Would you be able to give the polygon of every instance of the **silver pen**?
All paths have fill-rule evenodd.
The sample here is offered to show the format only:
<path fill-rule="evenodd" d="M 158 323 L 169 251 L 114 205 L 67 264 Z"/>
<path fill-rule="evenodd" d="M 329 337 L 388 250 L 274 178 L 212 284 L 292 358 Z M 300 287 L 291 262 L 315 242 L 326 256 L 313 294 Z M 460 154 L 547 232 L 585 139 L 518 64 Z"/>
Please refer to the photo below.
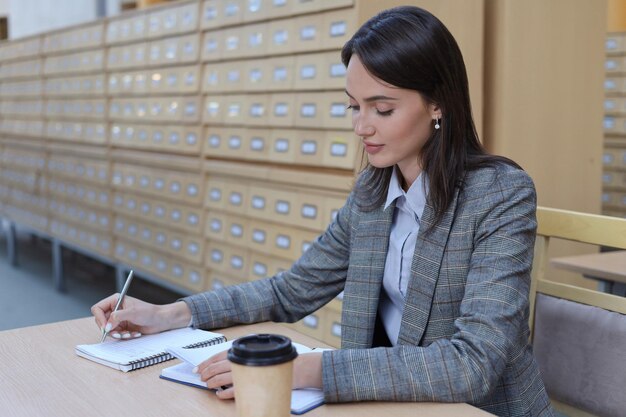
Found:
<path fill-rule="evenodd" d="M 130 270 L 117 302 L 113 311 L 114 314 L 118 310 L 121 305 L 130 285 L 131 282 L 134 274 L 133 270 Z M 102 337 L 100 341 L 101 344 L 106 338 L 109 332 L 104 329 L 103 327 L 102 332 Z"/>

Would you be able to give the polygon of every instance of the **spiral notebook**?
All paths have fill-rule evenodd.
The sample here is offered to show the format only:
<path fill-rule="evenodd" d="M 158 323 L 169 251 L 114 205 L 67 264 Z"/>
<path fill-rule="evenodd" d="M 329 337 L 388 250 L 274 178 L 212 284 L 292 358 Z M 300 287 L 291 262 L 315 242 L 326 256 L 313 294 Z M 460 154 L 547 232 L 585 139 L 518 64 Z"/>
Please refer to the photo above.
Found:
<path fill-rule="evenodd" d="M 77 345 L 74 350 L 77 355 L 95 362 L 126 372 L 157 364 L 172 359 L 172 355 L 166 351 L 167 347 L 177 346 L 188 349 L 204 347 L 225 342 L 226 338 L 222 334 L 191 328 L 182 328 L 151 335 L 147 335 L 134 339 L 121 340 L 110 338 L 102 343 Z"/>

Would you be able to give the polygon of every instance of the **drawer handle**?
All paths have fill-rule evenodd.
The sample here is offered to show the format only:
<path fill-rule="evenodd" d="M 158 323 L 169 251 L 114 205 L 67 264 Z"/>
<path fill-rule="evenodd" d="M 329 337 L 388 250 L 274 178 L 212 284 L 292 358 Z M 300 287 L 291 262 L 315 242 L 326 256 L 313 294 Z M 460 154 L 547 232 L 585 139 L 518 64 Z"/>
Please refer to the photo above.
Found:
<path fill-rule="evenodd" d="M 230 263 L 233 268 L 238 269 L 242 269 L 243 265 L 243 259 L 239 256 L 235 255 L 231 257 L 231 261 Z"/>
<path fill-rule="evenodd" d="M 300 113 L 302 117 L 308 118 L 312 118 L 316 116 L 316 105 L 312 103 L 308 103 L 310 104 L 302 104 Z"/>
<path fill-rule="evenodd" d="M 189 214 L 187 218 L 187 223 L 191 225 L 197 225 L 199 221 L 199 217 L 198 215 L 191 213 L 193 214 Z"/>
<path fill-rule="evenodd" d="M 228 81 L 231 82 L 239 82 L 240 78 L 240 71 L 239 69 L 236 69 L 228 71 L 227 78 Z"/>
<path fill-rule="evenodd" d="M 288 34 L 287 30 L 283 29 L 280 29 L 275 32 L 273 36 L 273 40 L 275 45 L 283 45 L 287 44 L 288 40 Z"/>
<path fill-rule="evenodd" d="M 230 117 L 238 117 L 241 113 L 241 105 L 238 103 L 232 103 L 234 104 L 230 104 L 228 108 L 228 112 L 227 116 Z"/>
<path fill-rule="evenodd" d="M 213 232 L 220 232 L 222 228 L 222 223 L 221 221 L 217 219 L 213 219 L 210 223 L 210 227 Z"/>
<path fill-rule="evenodd" d="M 287 74 L 287 69 L 284 67 L 278 67 L 274 69 L 273 74 L 273 80 L 276 82 L 284 81 L 287 80 L 288 72 Z"/>
<path fill-rule="evenodd" d="M 257 83 L 261 81 L 262 79 L 262 73 L 261 69 L 255 68 L 251 70 L 250 69 L 249 76 L 248 74 L 250 82 L 255 83 Z"/>
<path fill-rule="evenodd" d="M 230 229 L 231 235 L 235 237 L 241 237 L 243 234 L 243 228 L 241 225 L 237 224 L 233 224 Z"/>
<path fill-rule="evenodd" d="M 337 22 L 333 22 L 330 27 L 330 33 L 329 33 L 331 37 L 337 37 L 344 36 L 346 33 L 347 29 L 347 25 L 346 21 L 341 21 Z"/>
<path fill-rule="evenodd" d="M 241 194 L 237 192 L 232 192 L 234 193 L 231 193 L 229 200 L 232 205 L 236 205 L 237 206 L 241 205 L 242 201 L 242 196 Z"/>
<path fill-rule="evenodd" d="M 221 190 L 215 188 L 211 190 L 209 195 L 211 201 L 219 201 L 221 198 Z"/>
<path fill-rule="evenodd" d="M 232 51 L 238 49 L 239 45 L 239 37 L 237 36 L 230 36 L 226 38 L 226 48 L 228 51 Z"/>
<path fill-rule="evenodd" d="M 305 204 L 304 206 L 303 204 L 301 211 L 301 215 L 306 218 L 315 219 L 317 216 L 317 207 L 313 205 Z"/>
<path fill-rule="evenodd" d="M 282 200 L 280 200 L 276 202 L 275 210 L 277 213 L 284 214 L 289 214 L 290 210 L 290 206 L 289 202 Z"/>
<path fill-rule="evenodd" d="M 300 75 L 301 79 L 311 79 L 315 78 L 316 74 L 316 69 L 315 65 L 306 65 L 302 67 L 301 66 Z"/>
<path fill-rule="evenodd" d="M 330 113 L 332 117 L 345 117 L 347 112 L 346 111 L 346 107 L 344 104 L 338 103 L 332 103 Z"/>
<path fill-rule="evenodd" d="M 217 263 L 221 263 L 223 260 L 223 254 L 220 250 L 214 249 L 211 253 L 211 260 Z"/>
<path fill-rule="evenodd" d="M 277 139 L 275 143 L 274 148 L 276 152 L 280 153 L 284 153 L 288 152 L 289 148 L 289 140 L 287 139 Z"/>
<path fill-rule="evenodd" d="M 316 154 L 317 148 L 317 144 L 315 141 L 307 140 L 309 141 L 304 141 L 301 145 L 301 153 L 305 155 L 312 155 Z"/>
<path fill-rule="evenodd" d="M 267 276 L 267 266 L 259 262 L 256 262 L 254 265 L 253 270 L 256 276 L 263 277 Z"/>
<path fill-rule="evenodd" d="M 302 252 L 303 254 L 310 248 L 311 244 L 311 242 L 303 242 L 302 247 Z"/>
<path fill-rule="evenodd" d="M 274 111 L 274 115 L 277 117 L 283 117 L 287 116 L 289 107 L 287 103 L 277 103 L 275 106 Z"/>
<path fill-rule="evenodd" d="M 308 26 L 304 26 L 300 31 L 300 39 L 304 41 L 308 40 L 312 40 L 315 39 L 316 35 L 316 30 L 315 26 L 310 25 Z"/>
<path fill-rule="evenodd" d="M 258 196 L 254 196 L 252 199 L 252 207 L 256 209 L 264 209 L 265 207 L 265 198 Z"/>
<path fill-rule="evenodd" d="M 330 152 L 332 156 L 345 157 L 347 154 L 347 145 L 344 143 L 340 143 L 334 142 L 336 143 L 332 143 Z"/>
<path fill-rule="evenodd" d="M 231 149 L 240 149 L 242 140 L 241 141 L 241 137 L 237 136 L 232 136 L 229 138 L 228 147 Z"/>
<path fill-rule="evenodd" d="M 191 271 L 189 275 L 189 281 L 192 283 L 196 283 L 200 282 L 201 278 L 199 273 L 195 271 Z"/>
<path fill-rule="evenodd" d="M 257 242 L 258 243 L 264 243 L 266 239 L 266 234 L 264 231 L 260 230 L 256 229 L 258 230 L 254 230 L 253 235 L 253 241 Z"/>
<path fill-rule="evenodd" d="M 303 318 L 303 324 L 307 327 L 314 329 L 318 329 L 319 322 L 318 318 L 314 315 L 310 315 Z"/>
<path fill-rule="evenodd" d="M 346 69 L 345 66 L 341 63 L 337 63 L 335 64 L 331 64 L 330 69 L 330 77 L 333 78 L 345 77 L 346 73 Z"/>
<path fill-rule="evenodd" d="M 284 235 L 278 235 L 276 239 L 276 246 L 283 249 L 289 249 L 290 245 L 290 239 L 288 236 Z"/>
<path fill-rule="evenodd" d="M 264 148 L 264 140 L 265 139 L 256 137 L 251 139 L 250 145 L 250 149 L 254 151 L 262 151 Z"/>
<path fill-rule="evenodd" d="M 191 242 L 193 243 L 189 243 L 188 247 L 188 251 L 192 254 L 194 255 L 198 253 L 199 249 L 199 245 L 197 243 Z"/>
<path fill-rule="evenodd" d="M 186 137 L 186 142 L 187 144 L 192 146 L 196 144 L 197 142 L 197 137 L 195 133 L 188 133 Z"/>
<path fill-rule="evenodd" d="M 341 336 L 341 324 L 334 321 L 331 327 L 331 333 L 332 335 L 340 338 Z"/>
<path fill-rule="evenodd" d="M 212 148 L 219 148 L 221 142 L 221 138 L 217 135 L 211 135 L 208 139 L 209 146 Z"/>
<path fill-rule="evenodd" d="M 263 105 L 258 103 L 254 103 L 250 108 L 250 116 L 253 117 L 263 117 L 265 110 Z"/>

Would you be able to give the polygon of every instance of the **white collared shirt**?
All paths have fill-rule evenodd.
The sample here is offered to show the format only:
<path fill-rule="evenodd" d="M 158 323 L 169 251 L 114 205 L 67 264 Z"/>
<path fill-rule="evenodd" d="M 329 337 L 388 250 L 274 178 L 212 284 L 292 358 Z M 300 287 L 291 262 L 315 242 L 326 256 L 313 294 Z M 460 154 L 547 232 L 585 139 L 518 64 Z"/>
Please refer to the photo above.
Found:
<path fill-rule="evenodd" d="M 421 173 L 406 193 L 401 187 L 401 174 L 398 168 L 394 166 L 393 174 L 390 181 L 385 209 L 396 200 L 389 240 L 389 244 L 384 271 L 383 286 L 379 306 L 379 311 L 381 319 L 390 341 L 395 346 L 397 342 L 404 305 L 407 287 L 411 274 L 411 266 L 422 214 L 425 206 L 428 189 L 426 173 Z"/>

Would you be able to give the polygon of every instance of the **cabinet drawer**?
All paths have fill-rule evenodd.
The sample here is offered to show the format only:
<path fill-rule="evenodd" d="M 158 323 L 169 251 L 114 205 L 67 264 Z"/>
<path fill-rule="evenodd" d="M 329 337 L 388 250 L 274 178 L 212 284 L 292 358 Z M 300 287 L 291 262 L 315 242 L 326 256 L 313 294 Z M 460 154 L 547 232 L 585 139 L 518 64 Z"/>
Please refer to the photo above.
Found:
<path fill-rule="evenodd" d="M 191 207 L 180 204 L 166 202 L 159 199 L 151 198 L 135 194 L 116 193 L 113 199 L 113 208 L 116 213 L 120 213 L 132 217 L 146 220 L 161 226 L 170 227 L 174 229 L 186 231 L 190 233 L 197 234 L 203 223 L 203 216 L 202 209 L 195 207 Z"/>
<path fill-rule="evenodd" d="M 226 62 L 224 63 L 210 63 L 204 65 L 204 73 L 203 92 L 210 93 L 223 93 L 242 92 L 246 90 L 245 73 L 245 63 L 243 66 L 241 62 Z"/>
<path fill-rule="evenodd" d="M 341 49 L 343 46 L 357 30 L 356 14 L 353 9 L 346 9 L 324 13 L 323 18 L 323 29 L 321 42 L 324 49 Z"/>
<path fill-rule="evenodd" d="M 280 272 L 290 269 L 292 261 L 253 251 L 250 251 L 250 270 L 249 275 L 251 280 L 260 279 L 272 276 Z"/>
<path fill-rule="evenodd" d="M 245 0 L 230 0 L 212 1 L 205 1 L 204 8 L 204 27 L 215 27 L 228 26 L 240 23 L 243 21 L 244 8 Z"/>
<path fill-rule="evenodd" d="M 293 23 L 295 28 L 296 38 L 294 44 L 294 53 L 318 50 L 322 49 L 322 39 L 323 17 L 319 14 L 315 14 L 313 15 L 301 16 L 293 19 Z"/>
<path fill-rule="evenodd" d="M 269 112 L 268 123 L 270 126 L 283 127 L 291 127 L 294 123 L 294 117 L 296 102 L 294 94 L 274 94 L 270 96 L 269 103 Z"/>
<path fill-rule="evenodd" d="M 277 20 L 269 23 L 267 27 L 268 48 L 267 52 L 271 54 L 289 54 L 294 52 L 297 48 L 297 38 L 296 24 L 293 19 L 284 19 L 282 20 Z"/>
<path fill-rule="evenodd" d="M 206 266 L 212 270 L 220 271 L 237 278 L 247 279 L 249 256 L 247 249 L 228 245 L 221 242 L 214 242 L 210 241 L 207 246 L 207 251 L 205 255 L 205 260 Z"/>
<path fill-rule="evenodd" d="M 222 53 L 223 49 L 222 45 L 224 34 L 222 31 L 211 31 L 203 34 L 202 38 L 201 49 L 201 59 L 204 61 L 216 61 L 222 59 Z M 231 40 L 233 43 L 235 40 Z M 236 41 L 238 41 L 237 37 Z"/>

